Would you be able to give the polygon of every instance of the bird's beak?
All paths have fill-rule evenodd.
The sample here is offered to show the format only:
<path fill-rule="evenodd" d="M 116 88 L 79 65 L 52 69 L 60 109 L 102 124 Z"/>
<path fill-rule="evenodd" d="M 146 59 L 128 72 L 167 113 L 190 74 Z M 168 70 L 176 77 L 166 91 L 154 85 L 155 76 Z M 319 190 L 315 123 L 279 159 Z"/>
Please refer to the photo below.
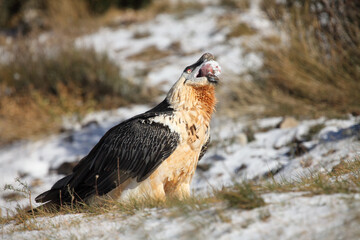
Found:
<path fill-rule="evenodd" d="M 220 79 L 216 76 L 212 74 L 204 75 L 203 77 L 202 73 L 203 74 L 200 70 L 203 65 L 207 62 L 211 60 L 214 60 L 214 56 L 210 53 L 206 53 L 202 55 L 198 61 L 188 67 L 194 69 L 190 76 L 187 77 L 187 81 L 188 80 L 192 79 L 192 81 L 196 80 L 201 81 L 199 80 L 203 80 L 204 76 L 209 82 L 213 83 L 217 83 L 219 80 Z"/>
<path fill-rule="evenodd" d="M 213 60 L 214 60 L 214 56 L 210 53 L 206 53 L 202 55 L 198 61 L 190 66 L 188 66 L 194 69 L 198 68 L 200 65 L 200 67 L 205 63 L 208 61 Z"/>

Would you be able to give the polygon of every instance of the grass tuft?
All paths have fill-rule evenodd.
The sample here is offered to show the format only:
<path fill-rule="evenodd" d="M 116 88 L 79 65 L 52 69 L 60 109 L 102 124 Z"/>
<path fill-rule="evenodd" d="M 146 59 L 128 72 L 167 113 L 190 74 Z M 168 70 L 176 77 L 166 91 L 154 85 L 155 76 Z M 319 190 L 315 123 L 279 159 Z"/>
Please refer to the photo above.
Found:
<path fill-rule="evenodd" d="M 167 50 L 161 50 L 156 47 L 157 46 L 152 45 L 144 49 L 140 52 L 135 54 L 128 57 L 129 60 L 136 61 L 141 61 L 145 62 L 157 60 L 167 57 L 172 54 L 171 53 L 171 52 Z"/>
<path fill-rule="evenodd" d="M 275 12 L 284 12 L 283 16 L 276 22 L 289 37 L 287 45 L 280 48 L 264 48 L 264 67 L 265 73 L 261 84 L 265 85 L 272 100 L 287 106 L 290 111 L 294 113 L 303 110 L 308 113 L 317 115 L 319 111 L 330 114 L 356 112 L 360 112 L 359 102 L 360 98 L 358 93 L 360 89 L 358 82 L 360 75 L 359 67 L 360 61 L 360 23 L 355 11 L 359 11 L 360 6 L 349 1 L 340 1 L 339 3 L 327 4 L 323 1 L 312 1 L 308 0 L 298 4 L 292 4 L 290 0 L 283 4 L 267 5 L 264 11 L 270 16 Z M 324 15 L 328 18 L 328 22 L 323 21 Z"/>
<path fill-rule="evenodd" d="M 57 206 L 44 205 L 36 209 L 31 212 L 27 209 L 16 208 L 14 211 L 8 212 L 8 216 L 0 217 L 0 224 L 5 224 L 16 223 L 20 228 L 13 231 L 27 230 L 28 231 L 41 229 L 41 225 L 38 224 L 37 217 L 50 217 L 62 214 L 71 214 L 98 215 L 109 213 L 115 214 L 132 215 L 145 209 L 158 209 L 156 210 L 168 209 L 167 216 L 186 216 L 196 211 L 200 211 L 210 209 L 215 209 L 215 212 L 222 221 L 230 221 L 223 212 L 222 202 L 231 208 L 250 210 L 267 205 L 261 195 L 268 193 L 272 193 L 305 192 L 308 197 L 321 194 L 334 194 L 341 193 L 345 194 L 360 193 L 360 158 L 358 157 L 350 161 L 343 160 L 330 171 L 310 174 L 292 181 L 275 181 L 275 180 L 263 182 L 245 181 L 240 183 L 236 183 L 230 187 L 225 187 L 220 190 L 214 190 L 213 193 L 201 196 L 194 196 L 184 199 L 171 198 L 163 201 L 150 198 L 130 199 L 128 201 L 120 202 L 110 199 L 97 203 L 89 205 L 81 203 Z M 259 212 L 259 217 L 262 221 L 266 221 L 272 215 L 266 209 Z M 29 194 L 28 188 L 25 184 L 19 183 L 22 187 L 18 189 L 11 187 L 7 187 L 18 192 Z"/>
<path fill-rule="evenodd" d="M 51 29 L 56 31 L 60 30 L 64 32 L 70 31 L 84 27 L 84 20 L 88 24 L 98 24 L 95 22 L 90 19 L 106 15 L 110 10 L 117 9 L 124 9 L 123 13 L 128 9 L 138 10 L 143 9 L 151 5 L 152 0 L 138 0 L 134 1 L 118 0 L 76 0 L 78 1 L 66 0 L 57 1 L 49 0 L 2 0 L 0 3 L 0 27 L 3 29 L 11 30 L 18 35 L 28 35 L 29 33 L 42 31 Z"/>
<path fill-rule="evenodd" d="M 245 10 L 250 8 L 251 1 L 247 0 L 221 0 L 220 3 L 220 5 L 231 8 L 232 9 L 238 9 Z"/>
<path fill-rule="evenodd" d="M 264 116 L 288 115 L 316 117 L 325 115 L 330 117 L 339 116 L 348 113 L 360 114 L 360 100 L 358 79 L 360 79 L 360 22 L 359 17 L 360 5 L 352 1 L 336 1 L 332 2 L 316 0 L 296 1 L 262 1 L 262 9 L 277 28 L 285 37 L 282 42 L 264 40 L 264 45 L 250 50 L 259 52 L 263 57 L 263 67 L 258 71 L 249 73 L 253 80 L 251 84 L 237 80 L 225 97 L 228 108 L 242 110 L 243 106 L 263 104 L 264 108 Z"/>
<path fill-rule="evenodd" d="M 343 193 L 347 194 L 352 193 L 360 193 L 360 160 L 357 156 L 353 161 L 347 161 L 343 160 L 337 165 L 333 167 L 332 171 L 328 172 L 322 172 L 314 173 L 310 172 L 307 176 L 303 176 L 291 181 L 277 181 L 273 180 L 268 182 L 261 187 L 261 191 L 270 192 L 290 192 L 294 191 L 301 192 L 308 192 L 311 197 L 311 195 L 328 194 Z"/>
<path fill-rule="evenodd" d="M 239 37 L 244 36 L 249 36 L 253 35 L 257 33 L 257 31 L 249 26 L 248 24 L 244 23 L 239 23 L 231 29 L 231 31 L 226 35 L 227 39 Z"/>
<path fill-rule="evenodd" d="M 321 123 L 317 124 L 316 124 L 312 126 L 311 126 L 308 132 L 308 133 L 301 137 L 306 141 L 309 141 L 314 139 L 314 137 L 316 137 L 319 132 L 325 127 L 325 124 Z"/>
<path fill-rule="evenodd" d="M 232 188 L 225 188 L 218 192 L 217 195 L 220 199 L 222 199 L 226 201 L 230 207 L 235 208 L 245 209 L 248 210 L 260 207 L 265 205 L 265 203 L 263 199 L 254 189 L 254 185 L 248 182 L 241 182 L 243 183 L 239 183 L 235 184 Z"/>
<path fill-rule="evenodd" d="M 87 112 L 102 108 L 109 109 L 136 103 L 146 103 L 150 101 L 153 95 L 146 93 L 140 83 L 135 83 L 121 77 L 121 70 L 106 55 L 97 53 L 90 49 L 76 49 L 72 47 L 63 47 L 50 54 L 44 50 L 34 54 L 29 51 L 26 44 L 12 50 L 13 57 L 7 63 L 0 63 L 0 128 L 2 133 L 0 137 L 0 144 L 6 144 L 19 139 L 26 139 L 30 137 L 59 131 L 61 127 L 62 116 L 67 115 L 81 116 Z M 149 91 L 155 95 L 160 92 Z"/>

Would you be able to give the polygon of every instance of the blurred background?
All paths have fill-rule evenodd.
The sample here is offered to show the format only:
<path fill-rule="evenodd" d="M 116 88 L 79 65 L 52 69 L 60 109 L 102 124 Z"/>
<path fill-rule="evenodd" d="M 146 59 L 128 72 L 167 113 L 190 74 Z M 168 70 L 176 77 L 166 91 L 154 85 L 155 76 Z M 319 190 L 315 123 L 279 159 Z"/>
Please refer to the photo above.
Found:
<path fill-rule="evenodd" d="M 245 115 L 249 117 L 282 116 L 290 115 L 302 118 L 325 116 L 341 116 L 348 114 L 360 115 L 360 5 L 358 1 L 344 0 L 338 1 L 316 0 L 291 1 L 209 0 L 194 1 L 178 0 L 77 0 L 0 0 L 0 145 L 6 145 L 17 140 L 30 139 L 62 131 L 64 116 L 82 117 L 89 112 L 102 109 L 109 109 L 136 104 L 155 104 L 177 79 L 184 67 L 195 60 L 204 52 L 213 52 L 223 69 L 222 81 L 218 91 L 218 115 L 236 118 Z"/>

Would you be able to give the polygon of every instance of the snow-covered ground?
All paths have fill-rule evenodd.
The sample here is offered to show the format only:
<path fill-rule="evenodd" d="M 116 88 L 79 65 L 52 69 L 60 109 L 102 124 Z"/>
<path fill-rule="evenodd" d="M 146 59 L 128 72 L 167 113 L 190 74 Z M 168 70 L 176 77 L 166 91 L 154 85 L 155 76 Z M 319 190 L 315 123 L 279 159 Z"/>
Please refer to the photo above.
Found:
<path fill-rule="evenodd" d="M 253 179 L 261 178 L 270 173 L 276 173 L 275 177 L 281 179 L 285 178 L 289 180 L 316 171 L 329 171 L 343 159 L 353 159 L 360 154 L 360 118 L 352 118 L 348 120 L 320 119 L 300 122 L 296 127 L 281 129 L 274 126 L 282 119 L 277 118 L 273 119 L 261 119 L 253 126 L 259 126 L 263 122 L 270 122 L 274 125 L 266 125 L 268 131 L 255 133 L 255 140 L 245 144 L 241 141 L 242 132 L 247 123 L 237 122 L 214 121 L 212 127 L 212 137 L 214 145 L 199 163 L 199 167 L 192 183 L 193 192 L 202 192 L 214 187 L 220 187 L 233 184 L 234 180 Z M 87 116 L 79 123 L 71 125 L 67 124 L 70 129 L 65 133 L 34 142 L 19 143 L 7 148 L 0 150 L 0 167 L 1 171 L 0 184 L 2 188 L 6 184 L 20 187 L 17 182 L 18 178 L 29 186 L 32 192 L 32 198 L 51 187 L 54 182 L 62 176 L 56 173 L 56 169 L 65 162 L 76 162 L 86 155 L 109 128 L 124 120 L 149 108 L 145 106 L 135 106 L 131 108 L 121 108 L 113 111 L 94 113 Z M 0 205 L 4 213 L 19 204 L 24 206 L 28 205 L 29 199 L 7 202 L 0 197 Z M 309 141 L 301 140 L 307 134 L 310 127 L 321 123 L 325 127 Z M 297 156 L 292 153 L 297 146 L 293 146 L 296 141 L 300 142 L 304 152 Z M 2 195 L 10 194 L 11 190 L 2 191 Z"/>
<path fill-rule="evenodd" d="M 360 233 L 352 221 L 358 218 L 359 211 L 351 211 L 360 207 L 360 194 L 305 196 L 307 193 L 294 193 L 278 194 L 272 193 L 263 195 L 267 205 L 250 211 L 228 209 L 221 205 L 204 210 L 178 215 L 171 214 L 172 209 L 147 209 L 139 211 L 130 216 L 117 212 L 95 216 L 79 214 L 33 220 L 39 230 L 29 231 L 16 231 L 17 227 L 15 223 L 2 226 L 3 239 L 53 238 L 58 239 L 70 238 L 123 239 L 168 239 L 174 237 L 180 239 L 202 239 L 206 236 L 211 239 L 238 239 L 243 237 L 249 239 L 284 239 L 355 239 Z M 213 141 L 218 143 L 208 151 L 200 163 L 192 184 L 193 194 L 199 194 L 224 185 L 231 185 L 237 180 L 262 178 L 272 171 L 277 179 L 293 179 L 315 171 L 329 171 L 343 159 L 350 159 L 360 155 L 360 131 L 359 118 L 351 118 L 347 120 L 321 119 L 300 122 L 296 127 L 282 129 L 275 126 L 281 118 L 260 119 L 254 124 L 264 131 L 264 126 L 268 131 L 255 133 L 255 141 L 244 144 L 242 129 L 248 123 L 213 121 Z M 62 163 L 77 161 L 89 151 L 107 129 L 126 118 L 146 110 L 147 106 L 136 106 L 132 108 L 123 108 L 107 112 L 94 113 L 86 117 L 81 123 L 70 125 L 72 129 L 65 133 L 34 142 L 16 144 L 10 148 L 0 150 L 1 185 L 9 183 L 19 187 L 15 180 L 18 175 L 22 175 L 21 181 L 28 183 L 32 193 L 31 198 L 33 203 L 36 195 L 50 188 L 53 183 L 62 176 L 50 169 L 57 169 Z M 18 206 L 29 206 L 29 199 L 25 198 L 10 202 L 0 197 L 0 205 L 4 214 Z M 302 140 L 311 126 L 323 123 L 323 129 L 308 141 Z M 297 141 L 301 141 L 306 150 L 299 156 L 294 156 L 291 152 L 291 144 Z M 13 192 L 8 189 L 0 194 L 4 196 Z M 229 140 L 230 144 L 222 145 Z"/>
<path fill-rule="evenodd" d="M 243 73 L 250 69 L 256 69 L 262 65 L 261 57 L 253 52 L 247 53 L 241 43 L 253 44 L 261 38 L 275 33 L 270 23 L 259 9 L 257 1 L 253 1 L 251 6 L 247 11 L 226 9 L 210 3 L 215 1 L 209 1 L 208 7 L 199 12 L 195 9 L 184 13 L 179 16 L 175 14 L 160 14 L 153 20 L 144 23 L 131 25 L 127 27 L 116 29 L 104 28 L 93 34 L 78 38 L 75 43 L 77 47 L 90 47 L 100 52 L 106 52 L 122 69 L 124 76 L 131 78 L 136 78 L 136 74 L 145 70 L 151 70 L 147 77 L 147 84 L 154 85 L 162 83 L 163 90 L 167 90 L 179 76 L 184 67 L 198 59 L 203 52 L 211 52 L 222 67 L 224 78 Z M 225 26 L 219 22 L 226 18 L 234 24 L 242 22 L 257 30 L 258 34 L 239 38 L 227 39 L 227 35 L 231 30 L 230 26 Z M 154 47 L 161 51 L 171 51 L 174 45 L 179 48 L 171 55 L 160 60 L 148 61 L 139 61 L 128 58 L 150 47 Z M 136 38 L 137 34 L 143 34 L 147 37 Z"/>
<path fill-rule="evenodd" d="M 225 209 L 220 205 L 216 205 L 212 208 L 203 210 L 191 211 L 181 214 L 178 209 L 167 210 L 163 209 L 144 209 L 132 215 L 115 212 L 94 216 L 86 216 L 82 214 L 62 215 L 51 217 L 38 218 L 33 221 L 33 228 L 38 229 L 31 231 L 22 230 L 23 226 L 10 224 L 3 226 L 3 232 L 2 239 L 130 239 L 237 239 L 326 239 L 358 239 L 360 232 L 358 225 L 359 211 L 353 211 L 360 207 L 360 194 L 352 195 L 353 196 L 339 194 L 315 196 L 310 198 L 301 196 L 305 193 L 288 193 L 284 194 L 267 194 L 263 196 L 267 205 L 248 211 L 236 209 Z"/>
<path fill-rule="evenodd" d="M 193 188 L 207 187 L 209 184 L 215 186 L 232 184 L 234 180 L 249 179 L 257 179 L 270 174 L 274 174 L 276 180 L 282 179 L 293 180 L 306 175 L 311 172 L 324 171 L 330 171 L 335 165 L 339 164 L 341 159 L 347 159 L 351 160 L 360 155 L 360 143 L 359 139 L 360 133 L 360 118 L 350 118 L 347 120 L 327 120 L 323 118 L 315 120 L 307 120 L 299 122 L 297 126 L 289 128 L 276 128 L 276 126 L 281 120 L 281 118 L 273 118 L 269 119 L 260 119 L 251 125 L 267 127 L 265 132 L 257 132 L 254 134 L 255 140 L 244 145 L 241 144 L 242 142 L 244 123 L 238 122 L 232 124 L 223 122 L 213 127 L 213 140 L 228 142 L 225 146 L 221 144 L 210 149 L 200 164 L 210 168 L 206 171 L 202 171 L 195 176 Z M 305 139 L 308 134 L 310 129 L 316 126 L 323 126 L 323 128 L 310 139 Z"/>
<path fill-rule="evenodd" d="M 359 194 L 305 197 L 302 193 L 271 194 L 263 195 L 267 205 L 250 211 L 227 209 L 220 216 L 217 210 L 218 206 L 174 218 L 166 209 L 148 209 L 142 210 L 131 216 L 115 213 L 83 218 L 83 214 L 65 215 L 35 220 L 40 229 L 36 231 L 14 231 L 16 224 L 1 225 L 2 239 L 60 238 L 135 239 L 141 238 L 160 239 L 178 238 L 184 239 L 280 239 L 350 239 L 360 235 L 360 231 L 355 232 L 352 220 L 360 217 L 352 210 L 360 207 Z M 159 85 L 166 91 L 176 81 L 184 67 L 196 61 L 203 52 L 212 52 L 223 69 L 222 81 L 234 77 L 250 69 L 257 69 L 262 63 L 260 55 L 244 50 L 242 43 L 253 44 L 264 36 L 275 34 L 270 24 L 259 9 L 257 1 L 253 1 L 249 9 L 236 10 L 217 5 L 211 1 L 202 11 L 188 12 L 180 17 L 175 14 L 162 14 L 150 21 L 117 28 L 104 28 L 93 34 L 78 38 L 75 42 L 76 47 L 92 47 L 101 52 L 105 52 L 121 66 L 124 75 L 137 81 L 137 73 L 147 70 L 146 83 L 150 86 Z M 272 118 L 253 120 L 230 120 L 223 116 L 215 115 L 212 125 L 212 137 L 213 145 L 201 161 L 192 184 L 194 194 L 200 193 L 214 187 L 218 188 L 245 179 L 260 179 L 272 174 L 278 179 L 286 179 L 291 180 L 314 171 L 329 171 L 343 159 L 351 160 L 360 155 L 360 117 L 349 117 L 345 120 L 324 118 L 301 121 L 289 128 L 281 128 L 277 127 L 283 118 Z M 57 169 L 64 163 L 76 162 L 89 152 L 99 139 L 110 127 L 151 107 L 142 105 L 122 108 L 90 114 L 79 122 L 71 119 L 64 119 L 64 133 L 32 142 L 20 142 L 0 150 L 0 204 L 2 216 L 19 205 L 25 207 L 29 204 L 29 199 L 20 197 L 15 201 L 9 197 L 14 191 L 2 189 L 8 183 L 16 188 L 22 188 L 18 181 L 26 184 L 31 191 L 31 199 L 34 205 L 34 197 L 51 187 L 53 183 L 62 176 Z M 157 60 L 141 61 L 130 57 L 154 46 L 161 51 L 168 51 L 175 44 L 181 47 L 181 56 L 174 54 Z M 226 37 L 231 29 L 218 23 L 227 16 L 234 23 L 244 22 L 256 30 L 258 34 L 228 39 Z M 254 140 L 248 141 L 245 133 L 250 126 L 254 132 Z M 133 38 L 138 33 L 146 34 L 145 38 Z M 311 132 L 318 125 L 319 131 Z"/>

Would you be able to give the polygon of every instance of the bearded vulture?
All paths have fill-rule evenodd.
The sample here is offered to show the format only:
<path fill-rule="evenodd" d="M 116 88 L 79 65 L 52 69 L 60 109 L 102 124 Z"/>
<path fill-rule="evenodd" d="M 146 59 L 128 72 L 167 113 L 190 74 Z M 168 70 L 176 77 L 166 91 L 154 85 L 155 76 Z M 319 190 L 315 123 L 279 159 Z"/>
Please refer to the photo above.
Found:
<path fill-rule="evenodd" d="M 71 174 L 66 176 L 55 183 L 52 188 L 36 197 L 36 202 L 60 205 L 75 202 L 81 202 L 90 203 L 100 197 L 108 197 L 112 199 L 123 200 L 131 197 L 135 198 L 148 197 L 163 200 L 167 197 L 187 198 L 190 194 L 190 184 L 198 162 L 205 152 L 209 143 L 210 127 L 210 119 L 215 107 L 215 86 L 218 82 L 221 69 L 211 53 L 206 53 L 195 63 L 185 68 L 179 79 L 172 87 L 163 101 L 151 110 L 122 122 L 109 130 L 92 149 L 74 168 Z"/>

